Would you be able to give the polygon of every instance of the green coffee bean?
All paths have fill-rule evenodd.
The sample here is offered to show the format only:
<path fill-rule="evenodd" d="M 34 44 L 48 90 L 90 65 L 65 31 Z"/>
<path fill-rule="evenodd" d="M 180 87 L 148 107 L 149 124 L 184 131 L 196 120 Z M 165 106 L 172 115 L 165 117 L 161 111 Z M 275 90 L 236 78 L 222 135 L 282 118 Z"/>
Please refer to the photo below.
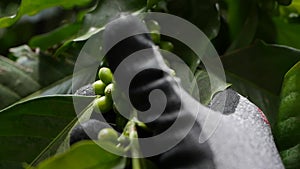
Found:
<path fill-rule="evenodd" d="M 100 110 L 101 113 L 105 113 L 112 109 L 112 107 L 113 103 L 111 99 L 105 96 L 101 96 L 103 97 L 97 98 L 94 102 L 94 106 L 96 110 Z"/>
<path fill-rule="evenodd" d="M 95 94 L 100 95 L 104 95 L 104 91 L 106 87 L 106 85 L 103 81 L 99 80 L 96 81 L 92 84 Z"/>
<path fill-rule="evenodd" d="M 113 76 L 113 75 L 110 69 L 106 67 L 102 67 L 102 69 L 101 67 L 98 73 L 99 79 L 101 80 L 106 84 L 108 84 L 112 82 Z"/>
<path fill-rule="evenodd" d="M 171 42 L 165 41 L 161 41 L 160 44 L 160 48 L 164 50 L 172 52 L 174 48 L 173 44 Z"/>
<path fill-rule="evenodd" d="M 105 128 L 101 130 L 98 135 L 98 140 L 100 141 L 104 141 L 116 143 L 118 142 L 118 134 L 114 129 L 110 128 Z"/>

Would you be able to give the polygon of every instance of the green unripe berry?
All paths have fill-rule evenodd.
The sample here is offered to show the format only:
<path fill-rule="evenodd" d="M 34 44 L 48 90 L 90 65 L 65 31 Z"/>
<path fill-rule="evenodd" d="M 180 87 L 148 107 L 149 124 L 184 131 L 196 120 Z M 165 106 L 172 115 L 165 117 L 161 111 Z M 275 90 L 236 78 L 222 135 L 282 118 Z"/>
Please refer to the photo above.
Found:
<path fill-rule="evenodd" d="M 103 97 L 97 98 L 94 102 L 94 106 L 96 110 L 100 110 L 101 113 L 105 113 L 112 109 L 112 107 L 113 103 L 111 99 L 105 96 L 101 96 Z"/>
<path fill-rule="evenodd" d="M 148 22 L 147 20 L 146 26 L 147 24 L 147 28 L 151 31 L 149 32 L 154 31 L 160 31 L 160 27 L 158 22 L 154 20 L 149 20 Z"/>
<path fill-rule="evenodd" d="M 98 135 L 98 140 L 100 141 L 104 141 L 116 143 L 118 142 L 118 134 L 114 129 L 110 128 L 105 128 L 101 130 Z"/>
<path fill-rule="evenodd" d="M 176 76 L 176 73 L 174 69 L 171 69 L 170 72 L 171 76 L 174 76 L 172 77 Z"/>
<path fill-rule="evenodd" d="M 104 90 L 105 92 L 106 85 L 103 81 L 99 80 L 96 81 L 92 84 L 95 94 L 100 95 L 104 95 Z"/>
<path fill-rule="evenodd" d="M 106 67 L 102 67 L 102 69 L 101 67 L 98 73 L 99 79 L 101 80 L 106 84 L 108 84 L 112 82 L 113 76 L 113 75 L 110 69 Z"/>
<path fill-rule="evenodd" d="M 149 20 L 151 21 L 147 21 L 147 23 L 146 23 L 148 28 L 150 32 L 150 35 L 152 40 L 155 44 L 159 44 L 160 40 L 160 27 L 157 21 L 153 20 Z"/>
<path fill-rule="evenodd" d="M 156 30 L 154 30 L 150 32 L 150 35 L 152 40 L 155 44 L 159 44 L 160 42 L 160 32 Z"/>
<path fill-rule="evenodd" d="M 114 91 L 114 85 L 115 84 L 111 83 L 110 84 L 106 86 L 105 91 L 104 89 L 105 96 L 111 99 L 112 99 L 112 94 Z"/>
<path fill-rule="evenodd" d="M 163 41 L 161 42 L 160 43 L 160 48 L 167 51 L 171 51 L 169 52 L 173 51 L 174 47 L 172 43 L 171 42 Z"/>

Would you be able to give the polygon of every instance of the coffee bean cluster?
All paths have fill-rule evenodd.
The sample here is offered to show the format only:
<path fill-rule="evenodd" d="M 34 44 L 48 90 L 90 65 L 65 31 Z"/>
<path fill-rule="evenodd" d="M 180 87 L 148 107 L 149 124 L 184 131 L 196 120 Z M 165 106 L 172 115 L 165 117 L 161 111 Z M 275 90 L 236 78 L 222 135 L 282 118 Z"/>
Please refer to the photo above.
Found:
<path fill-rule="evenodd" d="M 114 85 L 112 81 L 113 81 L 113 75 L 110 69 L 106 67 L 101 67 L 98 73 L 99 79 L 92 84 L 95 94 L 99 96 L 98 97 L 94 102 L 94 106 L 95 110 L 102 113 L 106 113 L 110 111 L 112 109 L 113 105 L 112 94 L 114 90 Z"/>

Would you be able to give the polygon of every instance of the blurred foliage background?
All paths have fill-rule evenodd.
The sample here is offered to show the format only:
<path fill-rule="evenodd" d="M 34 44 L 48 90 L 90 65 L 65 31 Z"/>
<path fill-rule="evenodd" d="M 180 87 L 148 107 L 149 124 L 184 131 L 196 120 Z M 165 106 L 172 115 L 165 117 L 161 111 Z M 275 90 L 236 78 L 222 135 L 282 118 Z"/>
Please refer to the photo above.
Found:
<path fill-rule="evenodd" d="M 278 111 L 288 111 L 282 108 L 287 103 L 282 103 L 281 93 L 283 88 L 287 91 L 292 85 L 283 85 L 285 75 L 300 59 L 300 0 L 152 0 L 39 0 L 35 1 L 25 0 L 0 0 L 0 110 L 0 120 L 8 125 L 15 125 L 7 122 L 9 115 L 13 115 L 18 111 L 11 111 L 21 106 L 29 106 L 28 111 L 40 111 L 41 106 L 33 106 L 26 102 L 5 108 L 19 101 L 23 101 L 38 96 L 42 96 L 62 94 L 72 94 L 72 75 L 75 61 L 85 42 L 94 35 L 102 31 L 109 20 L 121 12 L 142 12 L 146 11 L 170 13 L 185 18 L 201 29 L 213 43 L 219 54 L 225 69 L 228 83 L 232 83 L 232 88 L 248 98 L 264 111 L 271 123 L 275 134 L 277 129 L 277 120 L 286 120 L 287 118 L 277 119 Z M 35 142 L 40 145 L 28 154 L 26 150 L 17 157 L 6 153 L 18 151 L 18 145 L 11 149 L 7 148 L 0 150 L 0 168 L 7 166 L 20 166 L 11 161 L 22 161 L 31 162 L 34 158 L 59 132 L 68 123 L 69 115 L 61 125 L 55 128 L 52 134 L 46 136 L 47 140 Z M 288 146 L 281 146 L 285 156 L 291 156 L 286 150 L 292 148 L 291 152 L 298 152 L 293 158 L 285 158 L 286 166 L 299 167 L 299 156 L 299 133 L 296 138 L 296 142 Z M 25 138 L 29 138 L 30 134 L 25 134 L 20 129 L 0 127 L 1 147 L 7 147 L 20 144 L 13 141 L 5 140 L 10 132 L 19 131 Z M 199 61 L 193 58 L 191 54 L 175 43 L 175 53 L 180 56 L 193 68 L 198 66 Z M 299 115 L 292 115 L 297 117 L 292 133 L 296 133 L 299 126 Z M 60 106 L 56 98 L 46 98 L 47 102 Z M 287 104 L 300 102 L 299 96 L 298 96 Z M 295 106 L 292 111 L 300 112 L 299 107 Z M 300 84 L 296 80 L 295 82 L 289 84 Z M 290 129 L 282 129 L 287 133 Z M 294 89 L 299 91 L 299 85 Z M 292 135 L 284 138 L 285 138 L 296 137 Z M 25 110 L 20 113 L 27 114 Z M 289 94 L 283 93 L 284 97 Z M 37 129 L 31 127 L 32 131 Z M 38 114 L 36 118 L 41 118 Z"/>

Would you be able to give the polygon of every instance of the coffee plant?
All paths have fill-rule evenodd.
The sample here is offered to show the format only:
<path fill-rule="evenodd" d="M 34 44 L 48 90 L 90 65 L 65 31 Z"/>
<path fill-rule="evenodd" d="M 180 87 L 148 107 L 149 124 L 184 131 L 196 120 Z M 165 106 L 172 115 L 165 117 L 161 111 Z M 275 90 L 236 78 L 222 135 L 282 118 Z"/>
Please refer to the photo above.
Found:
<path fill-rule="evenodd" d="M 142 152 L 137 138 L 146 138 L 153 135 L 153 127 L 139 119 L 135 109 L 121 107 L 127 105 L 126 93 L 122 90 L 114 76 L 115 68 L 106 56 L 96 52 L 106 47 L 102 45 L 89 44 L 89 39 L 97 39 L 102 42 L 104 32 L 108 31 L 107 25 L 122 15 L 142 16 L 146 12 L 158 12 L 177 16 L 190 22 L 203 32 L 216 49 L 225 71 L 226 82 L 210 84 L 208 71 L 204 64 L 191 49 L 179 40 L 163 34 L 163 25 L 154 20 L 142 20 L 149 32 L 146 36 L 154 49 L 163 56 L 161 64 L 165 65 L 171 79 L 180 79 L 185 89 L 192 96 L 199 95 L 198 101 L 209 108 L 215 95 L 230 88 L 247 98 L 263 111 L 269 124 L 282 161 L 286 169 L 300 169 L 300 44 L 300 0 L 74 0 L 1 0 L 0 6 L 0 169 L 89 169 L 124 169 L 161 168 L 157 157 L 137 158 Z M 92 54 L 87 54 L 83 60 L 95 62 L 96 67 L 91 67 L 93 73 L 86 74 L 87 70 L 74 71 L 79 57 L 86 54 L 83 51 L 88 48 Z M 184 73 L 172 60 L 165 56 L 171 52 L 177 55 L 189 68 L 190 74 Z M 187 156 L 181 159 L 175 159 L 171 162 L 176 164 L 177 160 L 181 161 L 191 157 Z M 146 74 L 148 79 L 155 78 L 153 74 Z M 82 103 L 79 107 L 73 106 L 78 102 Z M 131 69 L 133 65 L 127 64 L 126 68 Z M 185 86 L 184 81 L 194 85 Z M 139 47 L 145 44 L 135 44 Z M 140 81 L 140 85 L 147 85 Z"/>

